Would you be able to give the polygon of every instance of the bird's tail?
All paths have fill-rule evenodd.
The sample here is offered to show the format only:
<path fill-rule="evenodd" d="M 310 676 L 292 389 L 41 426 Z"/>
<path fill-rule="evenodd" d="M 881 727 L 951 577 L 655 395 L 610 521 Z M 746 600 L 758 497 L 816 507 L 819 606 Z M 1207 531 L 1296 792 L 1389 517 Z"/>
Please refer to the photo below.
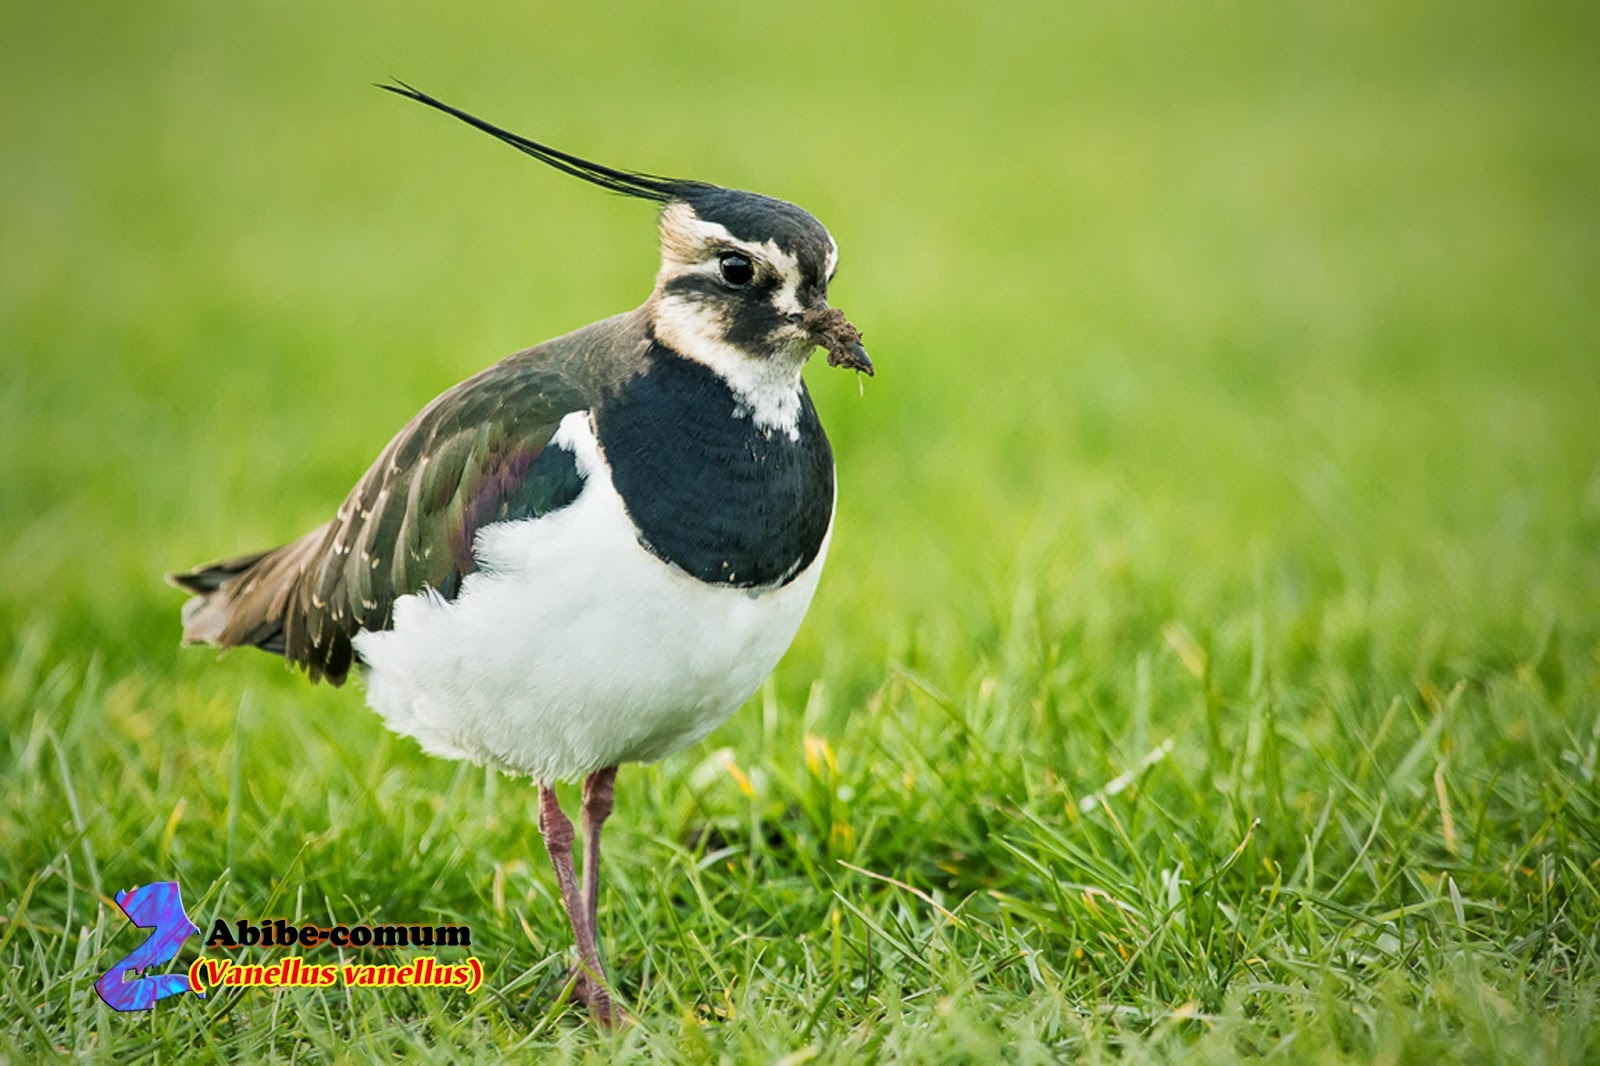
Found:
<path fill-rule="evenodd" d="M 220 647 L 253 646 L 278 655 L 285 655 L 284 616 L 299 578 L 305 571 L 308 557 L 320 543 L 327 527 L 322 527 L 295 541 L 277 548 L 205 564 L 184 572 L 166 574 L 166 582 L 193 595 L 182 607 L 183 640 L 184 644 L 207 644 Z"/>

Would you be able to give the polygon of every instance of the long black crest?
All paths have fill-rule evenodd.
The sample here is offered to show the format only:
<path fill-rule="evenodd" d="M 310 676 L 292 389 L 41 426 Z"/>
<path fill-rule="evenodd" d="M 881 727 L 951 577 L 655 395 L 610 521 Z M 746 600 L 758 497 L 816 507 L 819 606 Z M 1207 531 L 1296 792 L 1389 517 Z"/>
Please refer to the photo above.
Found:
<path fill-rule="evenodd" d="M 541 161 L 558 170 L 614 192 L 632 197 L 661 202 L 690 198 L 695 192 L 717 188 L 709 183 L 668 178 L 647 173 L 617 169 L 587 160 L 520 136 L 461 110 L 396 79 L 393 84 L 378 84 L 379 88 L 416 101 L 450 115 Z"/>

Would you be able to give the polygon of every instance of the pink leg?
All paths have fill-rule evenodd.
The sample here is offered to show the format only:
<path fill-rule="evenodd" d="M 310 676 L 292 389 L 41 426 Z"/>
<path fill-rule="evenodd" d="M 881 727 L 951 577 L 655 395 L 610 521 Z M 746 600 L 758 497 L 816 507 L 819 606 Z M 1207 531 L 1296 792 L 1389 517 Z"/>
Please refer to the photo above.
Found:
<path fill-rule="evenodd" d="M 558 804 L 554 789 L 541 784 L 539 788 L 539 826 L 554 868 L 563 903 L 573 931 L 579 955 L 580 975 L 587 978 L 585 1000 L 600 1027 L 610 1028 L 614 1020 L 594 933 L 577 880 L 573 860 L 574 828 Z"/>
<path fill-rule="evenodd" d="M 598 907 L 600 840 L 603 824 L 611 812 L 613 804 L 613 786 L 617 767 L 610 767 L 591 774 L 584 782 L 582 804 L 582 821 L 584 832 L 584 856 L 583 879 L 584 903 L 586 919 L 598 945 L 597 911 Z M 590 1001 L 592 984 L 587 974 L 580 969 L 576 974 L 574 996 L 585 1004 Z"/>
<path fill-rule="evenodd" d="M 597 771 L 584 781 L 582 801 L 582 820 L 584 831 L 584 864 L 583 877 L 586 911 L 591 927 L 597 930 L 597 906 L 598 902 L 601 830 L 613 807 L 614 783 L 618 768 L 614 766 Z"/>

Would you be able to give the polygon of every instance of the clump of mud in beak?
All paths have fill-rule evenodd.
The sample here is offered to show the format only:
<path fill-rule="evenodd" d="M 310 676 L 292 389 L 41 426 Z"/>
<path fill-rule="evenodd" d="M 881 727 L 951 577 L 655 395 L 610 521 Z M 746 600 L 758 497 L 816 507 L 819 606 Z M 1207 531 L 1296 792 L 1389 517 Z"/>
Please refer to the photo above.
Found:
<path fill-rule="evenodd" d="M 862 343 L 862 334 L 839 309 L 830 307 L 807 312 L 803 321 L 805 327 L 826 351 L 828 366 L 852 369 L 873 377 L 874 368 Z"/>

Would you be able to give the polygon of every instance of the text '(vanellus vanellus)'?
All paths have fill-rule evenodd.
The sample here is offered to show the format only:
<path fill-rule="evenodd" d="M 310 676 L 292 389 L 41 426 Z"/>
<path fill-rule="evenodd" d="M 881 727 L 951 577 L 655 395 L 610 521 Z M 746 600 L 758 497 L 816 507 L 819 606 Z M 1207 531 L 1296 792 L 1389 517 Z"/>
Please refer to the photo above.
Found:
<path fill-rule="evenodd" d="M 603 166 L 510 133 L 405 85 L 383 87 L 454 116 L 552 167 L 612 191 L 660 203 L 660 271 L 644 305 L 511 356 L 437 397 L 394 437 L 328 523 L 279 548 L 206 565 L 169 579 L 194 596 L 182 608 L 185 642 L 262 648 L 335 685 L 357 667 L 372 705 L 395 730 L 437 755 L 468 759 L 534 778 L 539 788 L 539 822 L 577 944 L 576 992 L 602 1025 L 615 1018 L 595 936 L 600 836 L 619 763 L 656 760 L 703 738 L 754 692 L 791 643 L 816 588 L 832 529 L 836 482 L 832 454 L 800 370 L 819 345 L 832 365 L 873 373 L 858 331 L 825 298 L 839 258 L 835 241 L 813 216 L 792 204 L 752 193 Z M 581 779 L 585 859 L 581 886 L 573 869 L 574 828 L 557 803 L 554 782 Z"/>

